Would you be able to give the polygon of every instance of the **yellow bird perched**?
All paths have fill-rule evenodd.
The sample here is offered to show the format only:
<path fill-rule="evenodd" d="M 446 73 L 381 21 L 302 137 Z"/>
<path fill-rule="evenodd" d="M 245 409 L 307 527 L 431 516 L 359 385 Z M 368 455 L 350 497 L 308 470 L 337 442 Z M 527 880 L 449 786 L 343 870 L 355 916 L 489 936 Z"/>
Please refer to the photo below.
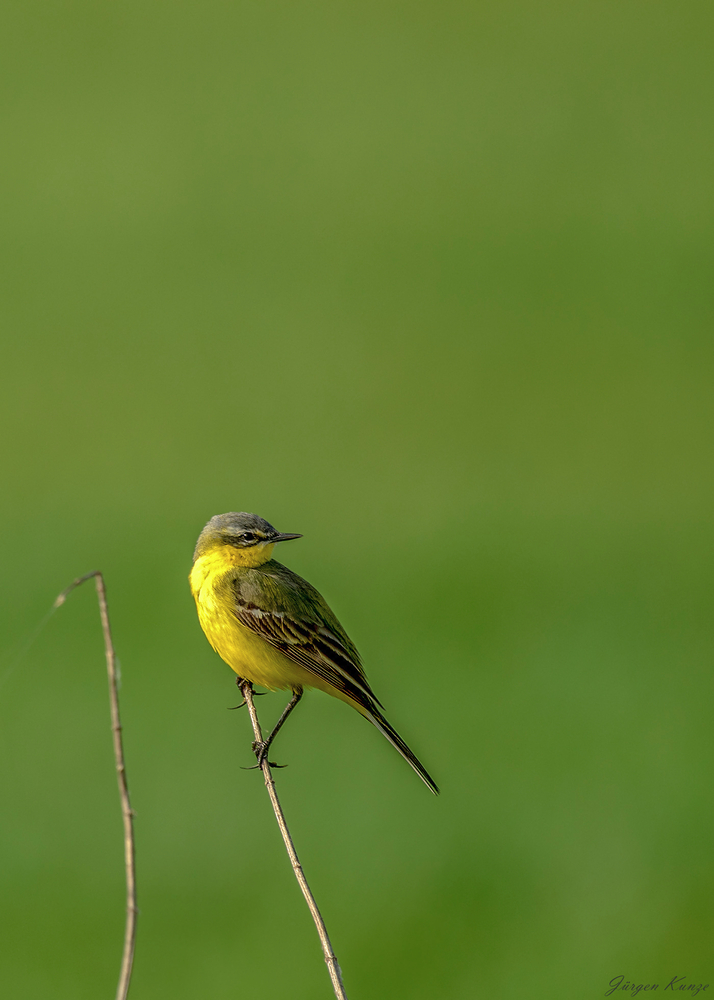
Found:
<path fill-rule="evenodd" d="M 254 749 L 261 764 L 276 734 L 299 701 L 305 688 L 317 688 L 346 702 L 372 722 L 406 760 L 435 794 L 439 789 L 422 764 L 382 715 L 379 702 L 366 679 L 357 650 L 319 592 L 294 572 L 271 558 L 274 544 L 303 536 L 281 533 L 261 517 L 245 512 L 214 515 L 199 536 L 189 579 L 202 629 L 212 647 L 240 678 L 270 689 L 292 689 L 292 698 L 268 738 Z"/>

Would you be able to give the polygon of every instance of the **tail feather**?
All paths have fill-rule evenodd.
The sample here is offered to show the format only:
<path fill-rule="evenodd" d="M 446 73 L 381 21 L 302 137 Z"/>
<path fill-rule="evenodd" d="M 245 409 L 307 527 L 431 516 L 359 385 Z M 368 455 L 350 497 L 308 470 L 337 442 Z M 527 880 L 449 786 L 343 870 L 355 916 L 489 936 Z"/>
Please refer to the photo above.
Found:
<path fill-rule="evenodd" d="M 416 756 L 380 712 L 373 705 L 368 709 L 361 708 L 362 713 L 368 718 L 410 765 L 434 794 L 439 794 L 439 788 Z"/>

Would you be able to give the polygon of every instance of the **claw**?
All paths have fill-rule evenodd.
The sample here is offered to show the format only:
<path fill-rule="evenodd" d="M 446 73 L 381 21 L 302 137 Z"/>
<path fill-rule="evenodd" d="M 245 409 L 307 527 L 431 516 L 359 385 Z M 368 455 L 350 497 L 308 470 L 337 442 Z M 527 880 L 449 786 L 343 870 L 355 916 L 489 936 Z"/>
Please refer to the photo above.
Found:
<path fill-rule="evenodd" d="M 256 740 L 250 745 L 257 758 L 258 766 L 261 766 L 267 755 L 269 744 L 267 741 L 258 741 Z"/>
<path fill-rule="evenodd" d="M 237 676 L 236 679 L 236 684 L 239 688 L 245 683 L 244 679 Z M 266 692 L 261 692 L 253 691 L 253 696 L 262 696 L 268 693 Z"/>

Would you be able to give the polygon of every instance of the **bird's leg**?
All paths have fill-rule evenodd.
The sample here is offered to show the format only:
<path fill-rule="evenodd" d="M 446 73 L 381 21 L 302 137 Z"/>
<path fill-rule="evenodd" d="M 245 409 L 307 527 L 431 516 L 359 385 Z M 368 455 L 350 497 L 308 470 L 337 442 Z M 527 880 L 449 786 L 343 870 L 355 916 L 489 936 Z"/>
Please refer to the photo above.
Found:
<path fill-rule="evenodd" d="M 303 688 L 297 688 L 293 690 L 293 696 L 281 715 L 269 736 L 264 741 L 253 741 L 252 748 L 258 761 L 258 766 L 260 766 L 266 758 L 269 748 L 275 737 L 287 719 L 302 697 L 303 693 Z M 271 766 L 280 766 L 271 763 Z"/>

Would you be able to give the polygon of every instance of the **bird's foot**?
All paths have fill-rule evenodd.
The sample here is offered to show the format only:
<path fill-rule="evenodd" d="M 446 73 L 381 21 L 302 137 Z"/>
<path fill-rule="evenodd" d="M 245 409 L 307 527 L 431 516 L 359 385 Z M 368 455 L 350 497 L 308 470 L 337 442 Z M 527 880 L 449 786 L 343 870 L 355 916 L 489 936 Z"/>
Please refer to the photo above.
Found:
<path fill-rule="evenodd" d="M 241 689 L 243 684 L 248 683 L 245 679 L 240 677 L 241 676 L 236 676 L 235 684 Z M 262 696 L 268 693 L 266 692 L 261 692 L 253 691 L 253 696 Z"/>
<path fill-rule="evenodd" d="M 249 769 L 261 768 L 266 759 L 270 745 L 270 741 L 261 741 L 255 740 L 251 745 L 251 747 L 256 756 L 257 764 Z M 280 768 L 288 766 L 286 765 L 280 765 L 274 762 L 268 761 L 269 766 L 271 767 Z"/>
<path fill-rule="evenodd" d="M 227 710 L 236 710 L 245 706 L 248 702 L 244 699 L 239 705 L 235 706 L 229 706 Z M 239 677 L 236 677 L 236 682 L 237 686 L 241 687 L 245 682 L 245 680 Z M 252 691 L 253 697 L 262 696 L 268 693 L 266 692 L 262 692 Z"/>
<path fill-rule="evenodd" d="M 275 762 L 267 761 L 269 768 L 275 768 L 279 769 L 287 767 L 289 765 L 280 765 Z M 241 769 L 246 770 L 262 769 L 262 765 L 257 764 L 249 767 L 242 766 Z"/>

